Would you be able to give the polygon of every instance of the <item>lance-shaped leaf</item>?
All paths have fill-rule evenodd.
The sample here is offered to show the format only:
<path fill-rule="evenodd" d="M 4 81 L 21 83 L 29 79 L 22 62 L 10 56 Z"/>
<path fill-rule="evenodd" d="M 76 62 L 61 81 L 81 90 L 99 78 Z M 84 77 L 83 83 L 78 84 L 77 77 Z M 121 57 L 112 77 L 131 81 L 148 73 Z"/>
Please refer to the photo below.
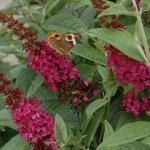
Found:
<path fill-rule="evenodd" d="M 109 102 L 109 100 L 103 99 L 99 99 L 97 100 L 96 100 L 87 106 L 86 110 L 86 114 L 89 119 L 93 114 L 94 113 L 102 107 Z"/>
<path fill-rule="evenodd" d="M 115 47 L 117 48 L 122 52 L 128 56 L 143 62 L 145 61 L 145 59 L 143 55 L 143 52 L 141 52 L 140 46 L 139 44 L 131 34 L 125 31 L 123 31 L 112 29 L 96 28 L 98 29 L 93 29 L 89 30 L 89 36 L 98 38 L 105 41 L 110 44 L 111 44 Z"/>
<path fill-rule="evenodd" d="M 43 82 L 43 77 L 42 79 L 41 75 L 37 75 L 31 83 L 31 84 L 28 89 L 27 92 L 26 96 L 29 97 L 33 95 L 38 89 L 42 84 Z"/>
<path fill-rule="evenodd" d="M 8 110 L 7 109 L 4 109 L 0 110 L 0 126 L 5 126 L 9 127 L 13 129 L 16 129 L 15 125 L 12 120 L 11 116 Z"/>
<path fill-rule="evenodd" d="M 65 123 L 61 116 L 58 114 L 56 114 L 55 119 L 55 128 L 54 129 L 57 141 L 64 143 L 66 143 L 68 139 L 67 130 Z"/>
<path fill-rule="evenodd" d="M 23 140 L 20 135 L 17 135 L 15 136 L 8 141 L 2 148 L 1 150 L 18 150 L 16 149 L 23 150 L 29 150 L 29 144 L 27 142 L 23 141 Z"/>
<path fill-rule="evenodd" d="M 99 145 L 97 149 L 98 150 L 103 147 L 108 146 L 117 146 L 122 145 L 124 144 L 133 142 L 137 140 L 141 139 L 150 135 L 150 123 L 148 122 L 140 121 L 136 121 L 138 122 L 130 123 L 126 124 L 123 126 L 113 134 L 107 138 L 102 142 L 103 143 Z"/>
<path fill-rule="evenodd" d="M 98 63 L 101 64 L 105 65 L 106 64 L 105 59 L 105 58 L 104 54 L 97 50 L 97 49 L 87 46 L 80 44 L 78 44 L 78 45 L 71 49 L 71 53 L 75 54 L 90 60 Z"/>
<path fill-rule="evenodd" d="M 113 14 L 118 15 L 125 15 L 132 16 L 136 16 L 136 13 L 134 12 L 128 11 L 124 6 L 115 4 L 113 5 L 111 5 L 113 6 L 109 8 L 104 10 L 101 14 L 100 12 L 100 16 L 99 14 L 98 17 L 109 15 L 115 15 Z"/>

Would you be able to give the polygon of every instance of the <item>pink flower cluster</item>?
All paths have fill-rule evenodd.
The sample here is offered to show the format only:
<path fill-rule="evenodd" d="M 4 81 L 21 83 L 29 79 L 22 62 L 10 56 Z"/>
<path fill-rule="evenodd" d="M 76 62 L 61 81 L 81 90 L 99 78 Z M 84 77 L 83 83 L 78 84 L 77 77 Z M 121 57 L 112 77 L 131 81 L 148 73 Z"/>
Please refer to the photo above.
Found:
<path fill-rule="evenodd" d="M 64 102 L 69 99 L 74 105 L 84 104 L 88 104 L 93 96 L 99 95 L 98 94 L 98 92 L 96 88 L 96 84 L 93 82 L 92 82 L 85 80 L 72 80 L 64 82 L 61 86 L 60 95 L 60 99 Z M 75 86 L 72 86 L 73 85 Z"/>
<path fill-rule="evenodd" d="M 48 113 L 42 110 L 41 105 L 41 103 L 35 97 L 33 98 L 28 99 L 23 96 L 23 93 L 21 89 L 17 88 L 15 89 L 10 86 L 11 82 L 12 81 L 7 80 L 4 74 L 0 72 L 0 94 L 3 94 L 5 97 L 4 103 L 12 112 L 12 117 L 18 128 L 18 130 L 23 138 L 24 139 L 30 142 L 32 142 L 31 150 L 37 150 L 36 148 L 38 147 L 38 150 L 54 150 L 58 148 L 56 144 L 54 144 L 55 139 L 54 130 L 54 122 L 55 124 L 53 117 Z"/>
<path fill-rule="evenodd" d="M 135 89 L 137 90 L 141 90 L 146 87 L 150 87 L 150 68 L 145 64 L 134 59 L 130 58 L 126 56 L 118 50 L 112 46 L 110 45 L 106 45 L 108 46 L 105 46 L 108 51 L 107 59 L 108 61 L 108 65 L 111 69 L 112 66 L 114 66 L 115 72 L 117 77 L 122 84 L 125 84 L 132 83 Z"/>
<path fill-rule="evenodd" d="M 106 16 L 102 16 L 98 18 L 98 22 L 102 25 L 103 25 L 108 28 L 124 29 L 124 25 L 120 22 L 118 20 L 118 16 L 116 15 L 108 15 Z M 105 0 L 91 0 L 92 4 L 96 11 L 98 15 L 99 14 L 105 10 L 109 8 L 110 8 L 110 4 Z"/>
<path fill-rule="evenodd" d="M 41 109 L 40 104 L 36 99 L 37 98 L 32 98 L 31 100 L 23 99 L 20 102 L 17 108 L 12 111 L 12 114 L 14 122 L 16 123 L 18 127 L 18 131 L 19 131 L 23 139 L 30 142 L 30 141 L 36 143 L 42 143 L 47 142 L 49 139 L 49 143 L 55 140 L 54 135 L 53 129 L 54 127 L 54 119 L 46 112 Z M 54 144 L 48 144 L 50 145 L 45 145 L 54 150 L 58 147 Z"/>
<path fill-rule="evenodd" d="M 138 115 L 142 112 L 146 112 L 148 110 L 149 106 L 149 99 L 145 97 L 143 98 L 137 98 L 136 95 L 133 90 L 132 90 L 128 92 L 124 95 L 123 102 L 122 106 L 127 109 L 125 110 L 128 112 L 130 112 L 134 114 L 134 115 Z"/>
<path fill-rule="evenodd" d="M 150 68 L 145 64 L 134 59 L 128 57 L 115 48 L 111 45 L 106 45 L 105 47 L 108 52 L 107 59 L 108 63 L 108 67 L 110 68 L 114 67 L 114 71 L 118 80 L 124 85 L 131 84 L 133 85 L 133 88 L 127 93 L 125 95 L 123 99 L 123 107 L 129 112 L 131 112 L 135 114 L 136 115 L 140 114 L 140 112 L 144 112 L 148 110 L 148 102 L 149 98 L 146 98 L 140 99 L 136 96 L 139 91 L 144 89 L 145 88 L 150 87 Z"/>
<path fill-rule="evenodd" d="M 96 84 L 94 82 L 90 82 L 86 80 L 82 80 L 84 81 L 80 81 L 79 85 L 78 90 L 76 88 L 76 92 L 75 92 L 70 95 L 72 95 L 71 100 L 74 105 L 77 105 L 82 103 L 84 104 L 88 104 L 93 96 L 97 96 L 98 94 L 98 92 L 96 88 Z"/>
<path fill-rule="evenodd" d="M 122 106 L 127 109 L 125 110 L 128 112 L 130 112 L 137 116 L 138 115 L 142 112 L 147 112 L 149 107 L 149 98 L 146 97 L 142 98 L 137 98 L 136 93 L 135 94 L 133 90 L 132 90 L 128 92 L 124 95 L 123 102 Z"/>
<path fill-rule="evenodd" d="M 49 47 L 48 43 L 45 41 L 38 40 L 37 35 L 37 34 L 33 32 L 22 23 L 11 16 L 7 16 L 7 15 L 1 12 L 0 13 L 0 21 L 6 25 L 12 32 L 15 36 L 19 37 L 19 39 L 24 40 L 23 48 L 27 54 L 28 62 L 28 63 L 34 71 L 41 74 L 44 79 L 45 82 L 48 86 L 51 91 L 55 91 L 58 90 L 62 92 L 63 90 L 63 94 L 65 94 L 65 99 L 68 100 L 68 97 L 73 97 L 72 93 L 75 91 L 71 92 L 71 88 L 73 90 L 75 85 L 78 81 L 79 85 L 77 89 L 80 89 L 79 88 L 80 84 L 81 86 L 83 81 L 80 78 L 79 72 L 70 60 L 59 54 L 53 49 Z M 81 89 L 81 91 L 78 90 L 78 100 L 80 97 L 80 101 L 89 101 L 90 97 L 81 97 L 81 95 L 87 95 L 79 92 L 84 92 L 83 91 L 83 89 Z M 66 94 L 68 90 L 64 88 L 66 83 L 69 85 L 69 92 L 69 96 Z M 95 87 L 91 87 L 87 88 L 86 86 L 87 91 L 84 90 L 85 94 L 88 92 L 90 88 L 94 88 Z"/>
<path fill-rule="evenodd" d="M 102 23 L 105 27 L 109 28 L 122 29 L 124 29 L 125 28 L 123 24 L 122 23 L 118 21 L 118 17 L 116 15 L 112 15 L 110 16 L 103 16 L 99 17 L 99 21 L 101 25 Z"/>
<path fill-rule="evenodd" d="M 42 75 L 45 81 L 48 85 L 50 90 L 55 91 L 60 89 L 60 85 L 61 83 L 67 80 L 74 80 L 79 78 L 79 73 L 78 71 L 69 59 L 66 59 L 64 56 L 57 53 L 51 48 L 49 46 L 45 41 L 41 41 L 41 48 L 38 52 L 38 50 L 33 50 L 29 53 L 28 58 L 28 62 L 29 64 L 34 70 Z"/>
<path fill-rule="evenodd" d="M 31 144 L 30 149 L 31 150 L 56 150 L 57 148 L 55 144 L 51 144 L 51 146 L 49 146 L 41 142 L 37 142 L 39 143 L 35 143 Z M 50 140 L 53 141 L 53 139 Z"/>
<path fill-rule="evenodd" d="M 115 48 L 111 45 L 106 45 L 105 47 L 108 52 L 107 59 L 109 69 L 110 68 L 114 67 L 115 74 L 120 83 L 124 85 L 131 84 L 133 85 L 133 88 L 128 92 L 124 95 L 123 101 L 123 105 L 122 105 L 126 110 L 127 112 L 131 112 L 136 115 L 138 115 L 142 112 L 146 112 L 148 110 L 149 104 L 148 102 L 149 98 L 145 98 L 139 99 L 137 96 L 138 92 L 143 89 L 147 87 L 150 87 L 150 68 L 143 63 L 128 57 Z M 123 24 L 118 21 L 118 17 L 115 15 L 111 15 L 113 16 L 103 16 L 99 18 L 99 20 L 100 24 L 104 24 L 105 27 L 110 28 L 120 29 L 124 29 L 125 27 Z M 101 12 L 106 9 L 109 8 L 109 5 L 106 5 L 106 2 L 102 0 L 103 1 L 92 0 L 92 3 L 95 9 L 99 12 Z M 141 0 L 136 0 L 136 2 L 138 9 L 140 8 L 140 4 Z"/>

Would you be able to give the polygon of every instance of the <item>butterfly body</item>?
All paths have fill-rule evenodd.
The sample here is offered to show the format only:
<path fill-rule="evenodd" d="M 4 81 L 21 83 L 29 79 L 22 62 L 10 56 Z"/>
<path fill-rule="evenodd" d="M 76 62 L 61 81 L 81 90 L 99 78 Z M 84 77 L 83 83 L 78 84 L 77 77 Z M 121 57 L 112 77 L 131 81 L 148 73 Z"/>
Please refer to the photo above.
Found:
<path fill-rule="evenodd" d="M 50 32 L 48 35 L 47 41 L 48 41 L 49 46 L 55 50 L 56 50 L 56 52 L 62 55 L 68 56 L 70 55 L 69 50 L 77 44 L 77 40 L 78 42 L 80 38 L 80 34 L 76 33 L 70 33 L 62 34 L 58 32 Z"/>

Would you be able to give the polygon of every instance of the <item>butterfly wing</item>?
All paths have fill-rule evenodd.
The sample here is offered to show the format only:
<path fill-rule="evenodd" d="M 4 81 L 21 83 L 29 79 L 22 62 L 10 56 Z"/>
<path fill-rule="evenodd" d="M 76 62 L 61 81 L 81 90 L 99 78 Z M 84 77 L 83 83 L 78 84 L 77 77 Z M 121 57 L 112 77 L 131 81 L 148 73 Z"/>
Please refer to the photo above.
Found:
<path fill-rule="evenodd" d="M 67 56 L 70 55 L 69 52 L 69 51 L 72 47 L 76 45 L 77 42 L 80 38 L 79 34 L 77 32 L 76 34 L 72 33 L 67 33 L 63 35 L 61 33 L 57 32 L 50 32 L 48 35 L 48 36 L 47 40 L 50 46 L 51 47 L 59 53 L 59 54 Z"/>
<path fill-rule="evenodd" d="M 75 46 L 80 39 L 81 37 L 82 36 L 78 33 L 66 33 L 64 36 L 66 41 L 71 42 L 72 42 L 73 46 Z"/>

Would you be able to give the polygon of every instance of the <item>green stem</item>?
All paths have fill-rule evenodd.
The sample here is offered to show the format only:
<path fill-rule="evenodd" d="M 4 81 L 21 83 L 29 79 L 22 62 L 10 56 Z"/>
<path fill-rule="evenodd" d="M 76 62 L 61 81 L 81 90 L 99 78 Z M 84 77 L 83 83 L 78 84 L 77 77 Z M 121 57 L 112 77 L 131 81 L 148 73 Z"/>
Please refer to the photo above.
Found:
<path fill-rule="evenodd" d="M 141 15 L 139 11 L 135 0 L 132 0 L 132 2 L 136 10 L 137 18 L 138 27 L 141 35 L 144 48 L 145 54 L 147 58 L 147 63 L 150 67 L 150 53 L 148 44 L 144 29 L 143 23 L 142 22 Z"/>

